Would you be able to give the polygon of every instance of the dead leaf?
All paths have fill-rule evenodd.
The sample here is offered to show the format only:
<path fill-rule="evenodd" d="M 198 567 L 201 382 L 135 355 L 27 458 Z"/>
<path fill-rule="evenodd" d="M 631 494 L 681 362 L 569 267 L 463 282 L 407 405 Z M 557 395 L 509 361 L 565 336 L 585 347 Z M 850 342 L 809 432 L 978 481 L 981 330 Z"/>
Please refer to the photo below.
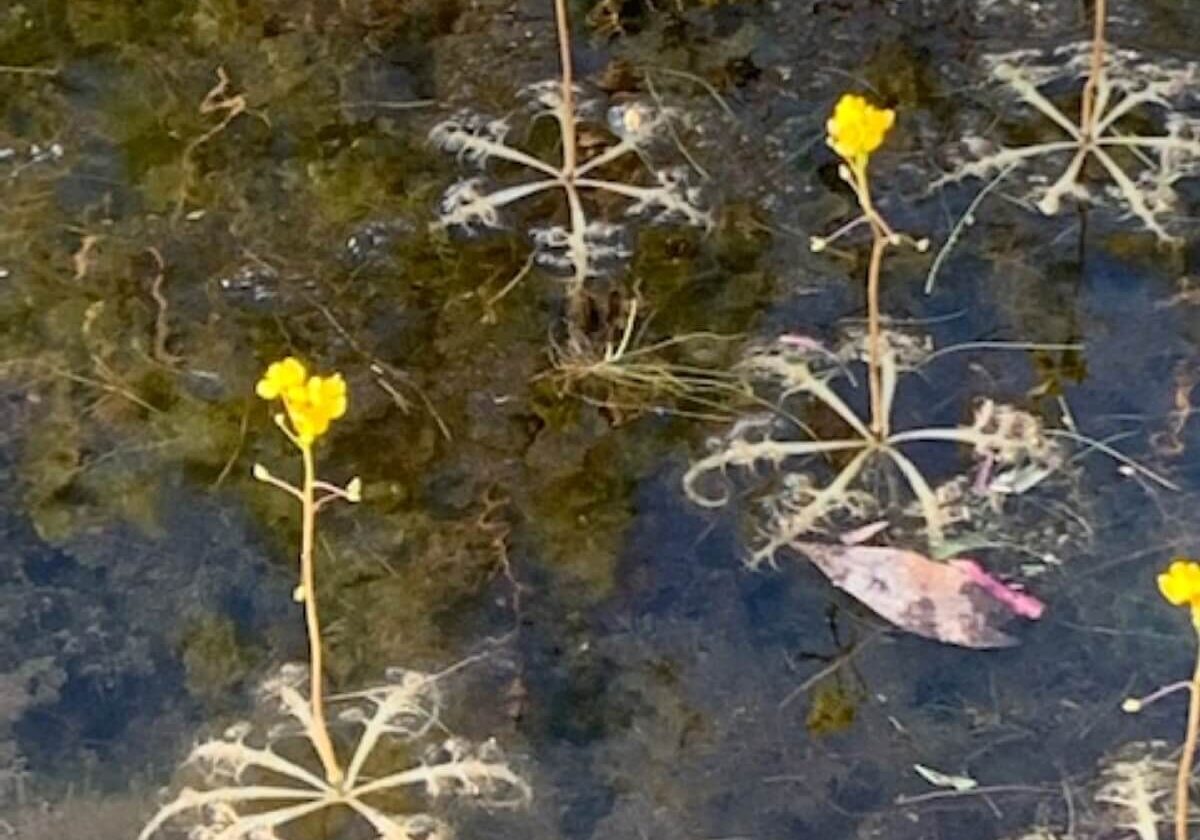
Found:
<path fill-rule="evenodd" d="M 1037 619 L 1042 612 L 1042 603 L 1030 595 L 1015 590 L 987 574 L 974 561 L 964 560 L 937 562 L 915 552 L 897 548 L 800 542 L 793 547 L 805 554 L 835 585 L 899 628 L 923 637 L 968 648 L 999 648 L 1016 644 L 1016 640 L 998 628 L 1016 615 Z"/>

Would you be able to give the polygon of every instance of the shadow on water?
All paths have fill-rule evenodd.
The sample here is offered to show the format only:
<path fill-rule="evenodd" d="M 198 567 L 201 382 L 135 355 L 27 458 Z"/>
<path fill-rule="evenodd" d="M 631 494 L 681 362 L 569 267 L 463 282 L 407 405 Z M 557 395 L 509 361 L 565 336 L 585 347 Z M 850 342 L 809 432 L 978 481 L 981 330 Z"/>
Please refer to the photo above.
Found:
<path fill-rule="evenodd" d="M 1186 674 L 1190 653 L 1180 618 L 1161 605 L 1152 577 L 1169 557 L 1197 550 L 1192 511 L 1200 471 L 1195 426 L 1172 413 L 1200 375 L 1193 246 L 1166 252 L 1101 209 L 1043 220 L 999 194 L 948 256 L 932 296 L 921 294 L 930 258 L 901 255 L 888 268 L 884 310 L 941 346 L 1004 340 L 1083 345 L 1077 350 L 948 353 L 912 379 L 896 405 L 897 424 L 960 423 L 983 393 L 1110 443 L 1172 477 L 1183 489 L 1170 494 L 1082 446 L 1060 494 L 1024 511 L 1019 535 L 980 559 L 1026 581 L 1051 607 L 1013 649 L 981 654 L 893 633 L 796 556 L 763 573 L 742 568 L 754 500 L 703 512 L 684 498 L 679 478 L 719 425 L 658 412 L 629 414 L 564 397 L 540 379 L 562 310 L 559 282 L 536 271 L 497 301 L 529 256 L 519 231 L 461 240 L 431 226 L 438 196 L 462 173 L 425 143 L 429 127 L 460 105 L 499 115 L 515 108 L 519 86 L 557 73 L 549 2 L 142 2 L 31 0 L 0 9 L 0 629 L 0 804 L 19 837 L 132 837 L 188 744 L 248 713 L 256 683 L 280 663 L 304 657 L 304 637 L 291 601 L 296 512 L 250 480 L 250 465 L 289 463 L 252 386 L 265 363 L 291 352 L 347 374 L 352 410 L 319 454 L 332 481 L 362 476 L 365 504 L 323 517 L 319 582 L 334 689 L 368 682 L 390 665 L 435 669 L 482 650 L 487 661 L 466 677 L 445 722 L 470 737 L 496 735 L 534 782 L 530 812 L 455 814 L 461 836 L 588 837 L 1006 838 L 1039 822 L 1061 828 L 1088 800 L 1097 760 L 1129 740 L 1178 739 L 1178 703 L 1122 716 L 1120 700 Z M 862 315 L 861 255 L 809 253 L 808 234 L 831 230 L 851 212 L 823 138 L 825 113 L 843 89 L 870 90 L 901 113 L 896 139 L 876 165 L 881 200 L 903 227 L 943 241 L 974 191 L 918 199 L 962 99 L 985 109 L 987 92 L 972 75 L 982 54 L 1021 45 L 1032 25 L 1016 3 L 574 2 L 578 75 L 615 101 L 651 94 L 688 113 L 676 140 L 700 167 L 717 220 L 713 232 L 639 228 L 629 274 L 659 336 L 706 330 L 751 337 L 790 332 L 827 338 Z M 1115 23 L 1140 48 L 1190 56 L 1200 6 L 1156 3 Z M 1083 36 L 1081 4 L 1063 1 L 1029 11 L 1047 44 Z M 944 479 L 969 466 L 965 452 L 914 449 L 924 469 Z M 935 791 L 913 765 L 976 779 L 983 792 Z"/>

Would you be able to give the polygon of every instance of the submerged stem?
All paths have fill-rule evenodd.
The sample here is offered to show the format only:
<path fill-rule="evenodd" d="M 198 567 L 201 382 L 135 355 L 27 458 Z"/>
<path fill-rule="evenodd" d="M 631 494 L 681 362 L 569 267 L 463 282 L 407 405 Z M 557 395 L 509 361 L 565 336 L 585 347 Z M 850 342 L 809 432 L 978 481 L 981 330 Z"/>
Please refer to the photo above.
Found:
<path fill-rule="evenodd" d="M 314 557 L 316 506 L 316 485 L 315 468 L 311 444 L 300 443 L 299 447 L 303 458 L 304 477 L 301 490 L 302 514 L 302 540 L 300 558 L 301 592 L 304 604 L 310 655 L 310 700 L 312 723 L 312 741 L 324 769 L 326 780 L 332 785 L 340 785 L 343 777 L 327 728 L 323 697 L 323 657 L 315 585 Z"/>

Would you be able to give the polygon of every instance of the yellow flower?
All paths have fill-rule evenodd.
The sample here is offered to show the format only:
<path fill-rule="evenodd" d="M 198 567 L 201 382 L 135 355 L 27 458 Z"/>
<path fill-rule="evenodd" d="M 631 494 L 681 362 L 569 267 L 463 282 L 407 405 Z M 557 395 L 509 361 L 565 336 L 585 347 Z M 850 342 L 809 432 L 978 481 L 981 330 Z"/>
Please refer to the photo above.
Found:
<path fill-rule="evenodd" d="M 344 415 L 347 408 L 347 391 L 345 381 L 339 373 L 327 377 L 317 376 L 309 377 L 305 365 L 291 357 L 271 364 L 256 388 L 256 393 L 265 400 L 282 399 L 291 424 L 302 445 L 308 446 L 327 431 L 332 421 Z"/>
<path fill-rule="evenodd" d="M 895 120 L 895 113 L 890 109 L 875 108 L 864 97 L 846 93 L 837 103 L 833 115 L 827 122 L 827 144 L 851 165 L 858 167 L 864 166 L 869 155 L 880 146 Z"/>
<path fill-rule="evenodd" d="M 1173 560 L 1167 571 L 1158 576 L 1157 581 L 1161 593 L 1168 602 L 1176 606 L 1191 606 L 1194 620 L 1200 619 L 1200 563 L 1182 558 Z"/>
<path fill-rule="evenodd" d="M 335 374 L 329 377 L 314 376 L 308 380 L 302 399 L 286 398 L 285 403 L 298 435 L 303 442 L 310 442 L 326 432 L 332 420 L 343 416 L 347 407 L 346 385 L 340 374 Z"/>
<path fill-rule="evenodd" d="M 298 360 L 293 357 L 288 357 L 282 360 L 272 363 L 268 368 L 262 379 L 257 383 L 256 390 L 257 395 L 265 400 L 271 400 L 279 398 L 297 388 L 303 387 L 308 376 L 305 366 Z"/>

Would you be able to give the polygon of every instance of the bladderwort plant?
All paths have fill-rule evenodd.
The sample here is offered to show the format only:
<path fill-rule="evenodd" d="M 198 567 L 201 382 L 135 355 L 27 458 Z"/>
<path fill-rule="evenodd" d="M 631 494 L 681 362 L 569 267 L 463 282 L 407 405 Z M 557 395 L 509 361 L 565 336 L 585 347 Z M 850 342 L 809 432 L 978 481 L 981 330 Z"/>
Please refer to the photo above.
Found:
<path fill-rule="evenodd" d="M 1065 198 L 1097 202 L 1106 197 L 1165 243 L 1179 241 L 1169 230 L 1169 218 L 1178 201 L 1174 185 L 1180 180 L 1200 173 L 1200 119 L 1185 115 L 1180 108 L 1194 93 L 1200 74 L 1198 63 L 1146 58 L 1134 51 L 1113 49 L 1106 40 L 1107 0 L 1094 0 L 1093 34 L 1089 41 L 1059 47 L 1050 51 L 1021 50 L 991 57 L 986 62 L 992 78 L 1062 132 L 1062 138 L 1023 146 L 999 146 L 980 136 L 965 137 L 966 157 L 948 174 L 932 183 L 932 189 L 970 178 L 992 179 L 1023 178 L 1025 195 L 1045 216 L 1057 215 Z M 1044 93 L 1049 86 L 1067 79 L 1083 80 L 1078 119 L 1073 119 Z M 1108 178 L 1102 193 L 1089 189 L 1086 164 L 1094 160 Z M 1141 134 L 1138 129 L 1148 123 L 1161 124 L 1166 133 L 1156 135 Z M 1067 162 L 1056 176 L 1044 166 L 1059 159 Z"/>
<path fill-rule="evenodd" d="M 838 352 L 809 339 L 784 336 L 777 344 L 752 351 L 741 367 L 749 381 L 774 386 L 781 409 L 795 397 L 822 405 L 849 427 L 847 436 L 821 440 L 795 419 L 801 411 L 781 410 L 763 418 L 738 421 L 712 453 L 693 464 L 683 478 L 685 492 L 695 503 L 712 509 L 729 503 L 729 492 L 706 493 L 700 485 L 708 476 L 735 468 L 749 472 L 761 465 L 770 465 L 783 474 L 777 490 L 768 498 L 763 537 L 748 559 L 748 565 L 774 564 L 777 553 L 807 533 L 836 532 L 880 511 L 874 496 L 854 486 L 870 465 L 881 459 L 895 465 L 915 498 L 928 543 L 935 549 L 942 544 L 950 517 L 938 493 L 902 448 L 911 443 L 940 442 L 968 446 L 980 463 L 980 484 L 996 492 L 1025 492 L 1059 467 L 1064 459 L 1057 438 L 1080 439 L 1161 483 L 1172 485 L 1098 441 L 1089 440 L 1069 431 L 1045 429 L 1040 420 L 1029 413 L 985 399 L 978 403 L 970 425 L 894 430 L 891 416 L 900 376 L 930 360 L 922 343 L 883 327 L 880 309 L 880 282 L 886 249 L 907 243 L 923 251 L 926 244 L 895 232 L 872 201 L 868 176 L 868 158 L 882 143 L 895 118 L 892 111 L 876 108 L 860 96 L 843 96 L 828 123 L 828 143 L 844 161 L 839 172 L 856 196 L 863 214 L 827 238 L 814 238 L 816 251 L 864 223 L 872 232 L 872 248 L 867 271 L 867 329 Z M 866 365 L 870 417 L 862 419 L 831 385 L 859 362 Z M 784 466 L 785 462 L 809 462 L 819 457 L 832 462 L 827 482 L 814 477 L 819 470 L 803 471 Z"/>
<path fill-rule="evenodd" d="M 502 227 L 501 210 L 543 193 L 560 191 L 566 200 L 566 224 L 550 223 L 531 229 L 535 262 L 565 276 L 570 328 L 578 331 L 585 309 L 588 285 L 630 254 L 623 229 L 618 223 L 593 217 L 586 194 L 603 194 L 626 202 L 625 215 L 647 217 L 654 222 L 677 221 L 708 228 L 713 219 L 701 205 L 699 189 L 690 185 L 685 167 L 652 168 L 648 162 L 654 146 L 669 131 L 668 122 L 678 115 L 639 103 L 627 103 L 607 109 L 605 132 L 615 140 L 584 160 L 580 144 L 580 126 L 599 127 L 599 102 L 585 98 L 574 80 L 566 0 L 554 0 L 562 78 L 532 85 L 525 92 L 534 120 L 548 116 L 556 120 L 562 157 L 556 162 L 544 160 L 510 143 L 511 124 L 508 118 L 491 119 L 463 110 L 433 128 L 431 142 L 482 170 L 493 160 L 507 163 L 526 174 L 518 183 L 494 183 L 482 176 L 461 179 L 444 194 L 440 207 L 440 224 L 469 231 Z M 603 177 L 604 169 L 630 156 L 638 157 L 646 184 Z M 491 302 L 498 299 L 526 274 L 522 271 Z"/>
<path fill-rule="evenodd" d="M 1139 712 L 1149 704 L 1180 690 L 1189 690 L 1190 696 L 1184 742 L 1177 766 L 1175 782 L 1174 840 L 1188 840 L 1188 825 L 1190 813 L 1190 786 L 1198 738 L 1200 738 L 1200 563 L 1177 557 L 1157 579 L 1160 594 L 1172 605 L 1189 608 L 1192 627 L 1197 637 L 1196 663 L 1191 679 L 1165 686 L 1144 697 L 1127 699 L 1123 705 L 1124 711 L 1132 713 Z"/>
<path fill-rule="evenodd" d="M 342 487 L 317 478 L 313 446 L 347 409 L 346 384 L 340 375 L 310 376 L 303 363 L 289 357 L 270 366 L 256 388 L 259 397 L 284 404 L 273 421 L 301 455 L 302 477 L 298 485 L 277 477 L 260 464 L 254 467 L 255 478 L 292 496 L 301 506 L 300 582 L 294 596 L 304 607 L 309 649 L 308 666 L 287 666 L 262 686 L 263 706 L 281 719 L 252 744 L 255 728 L 249 722 L 231 727 L 222 736 L 194 746 L 184 765 L 200 779 L 198 787 L 185 786 L 155 814 L 138 837 L 147 840 L 171 827 L 186 831 L 190 840 L 284 840 L 284 828 L 339 810 L 368 824 L 380 840 L 425 840 L 449 836 L 447 827 L 431 813 L 413 808 L 415 793 L 422 790 L 430 801 L 449 795 L 466 795 L 492 806 L 516 805 L 529 800 L 529 786 L 508 766 L 492 740 L 478 746 L 450 736 L 430 745 L 434 736 L 442 735 L 440 676 L 391 669 L 383 685 L 329 698 L 324 695 L 322 645 L 314 564 L 317 514 L 331 501 L 359 502 L 362 488 L 357 477 Z M 340 759 L 327 718 L 334 709 L 338 727 L 359 732 L 345 763 Z"/>

